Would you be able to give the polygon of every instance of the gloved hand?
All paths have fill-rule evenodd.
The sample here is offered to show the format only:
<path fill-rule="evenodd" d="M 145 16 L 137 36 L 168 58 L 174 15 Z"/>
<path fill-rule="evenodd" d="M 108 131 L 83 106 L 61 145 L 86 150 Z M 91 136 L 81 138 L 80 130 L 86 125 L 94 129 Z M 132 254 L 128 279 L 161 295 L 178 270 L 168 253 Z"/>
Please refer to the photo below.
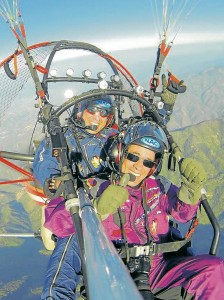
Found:
<path fill-rule="evenodd" d="M 128 174 L 124 174 L 121 179 L 120 184 L 121 185 L 114 185 L 114 184 L 107 187 L 99 198 L 95 203 L 95 205 L 99 214 L 102 215 L 114 214 L 117 210 L 128 198 L 128 192 L 125 188 L 124 186 L 126 186 L 128 182 L 129 175 Z M 128 175 L 128 179 L 127 177 L 126 175 Z"/>
<path fill-rule="evenodd" d="M 186 87 L 187 86 L 183 85 L 183 81 L 181 81 L 178 83 L 172 80 L 171 79 L 168 85 L 167 80 L 165 74 L 163 74 L 162 77 L 162 81 L 163 89 L 161 94 L 161 98 L 162 100 L 169 110 L 172 110 L 176 100 L 177 94 L 182 93 L 183 93 L 186 91 Z"/>
<path fill-rule="evenodd" d="M 97 202 L 97 212 L 101 215 L 103 215 L 114 214 L 117 210 L 128 198 L 128 192 L 124 187 L 115 185 L 111 185 L 107 188 L 106 188 L 100 197 Z"/>
<path fill-rule="evenodd" d="M 206 173 L 204 169 L 201 164 L 194 159 L 192 158 L 184 158 L 180 165 L 181 181 L 182 181 L 181 186 L 178 193 L 178 196 L 181 201 L 185 203 L 193 205 L 195 204 L 199 201 L 201 194 L 201 190 L 206 179 Z"/>

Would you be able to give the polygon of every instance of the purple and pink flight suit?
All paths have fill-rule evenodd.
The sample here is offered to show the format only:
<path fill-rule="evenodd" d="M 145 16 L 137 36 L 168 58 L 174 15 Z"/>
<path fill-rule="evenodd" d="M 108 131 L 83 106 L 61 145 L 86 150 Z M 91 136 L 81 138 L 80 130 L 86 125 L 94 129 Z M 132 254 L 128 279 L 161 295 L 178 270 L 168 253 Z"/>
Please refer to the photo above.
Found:
<path fill-rule="evenodd" d="M 178 187 L 172 184 L 161 175 L 156 178 L 152 177 L 148 178 L 144 181 L 144 185 L 136 189 L 127 186 L 129 197 L 127 201 L 120 207 L 122 213 L 125 217 L 124 229 L 128 243 L 141 245 L 146 243 L 147 237 L 145 226 L 145 215 L 146 209 L 143 208 L 143 189 L 145 192 L 145 198 L 150 235 L 154 242 L 159 243 L 169 242 L 170 230 L 170 216 L 175 220 L 182 223 L 188 222 L 195 216 L 200 202 L 196 205 L 192 205 L 186 204 L 178 199 L 177 195 Z M 224 295 L 224 261 L 220 258 L 209 255 L 185 256 L 169 255 L 168 257 L 162 253 L 153 256 L 149 273 L 149 281 L 151 290 L 157 299 L 185 299 L 212 300 L 221 299 Z M 49 229 L 56 235 L 60 236 L 60 242 L 67 243 L 67 253 L 64 253 L 64 259 L 60 261 L 60 244 L 56 246 L 52 256 L 52 263 L 54 259 L 54 264 L 61 264 L 54 287 L 54 295 L 62 297 L 69 294 L 70 299 L 76 299 L 73 291 L 76 287 L 81 266 L 73 223 L 69 213 L 65 210 L 64 205 L 61 201 L 63 199 L 58 198 L 51 201 L 46 211 L 46 221 L 45 226 Z M 115 221 L 114 215 L 109 215 L 102 223 L 109 238 L 114 241 L 122 239 L 122 234 L 121 229 Z M 47 282 L 50 284 L 52 278 L 51 273 L 51 269 L 48 273 Z M 102 192 L 99 188 L 98 195 Z M 47 291 L 43 294 L 47 295 Z"/>

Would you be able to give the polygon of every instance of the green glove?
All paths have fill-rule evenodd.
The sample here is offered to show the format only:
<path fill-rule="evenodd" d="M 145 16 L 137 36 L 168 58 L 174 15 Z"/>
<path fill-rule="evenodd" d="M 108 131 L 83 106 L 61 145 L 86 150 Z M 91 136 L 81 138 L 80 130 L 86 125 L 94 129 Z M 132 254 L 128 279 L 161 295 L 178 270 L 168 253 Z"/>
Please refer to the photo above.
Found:
<path fill-rule="evenodd" d="M 172 80 L 171 79 L 168 85 L 167 80 L 165 74 L 162 75 L 162 80 L 163 90 L 161 94 L 161 98 L 166 108 L 165 109 L 172 111 L 174 105 L 177 97 L 177 94 L 182 93 L 183 93 L 186 91 L 186 87 L 187 86 L 183 85 L 183 81 L 181 81 L 178 83 Z"/>
<path fill-rule="evenodd" d="M 181 201 L 185 203 L 193 205 L 197 203 L 199 201 L 201 194 L 201 190 L 206 179 L 206 173 L 204 169 L 200 163 L 195 160 L 191 158 L 184 158 L 180 165 L 181 181 L 182 181 L 181 186 L 178 193 L 178 196 Z"/>
<path fill-rule="evenodd" d="M 124 187 L 116 185 L 110 185 L 102 194 L 98 200 L 96 205 L 97 211 L 100 215 L 103 215 L 114 214 L 117 210 L 128 198 L 128 192 Z"/>
<path fill-rule="evenodd" d="M 105 190 L 97 201 L 95 201 L 94 205 L 95 205 L 99 214 L 102 215 L 114 214 L 117 210 L 128 198 L 128 192 L 125 188 L 125 187 L 130 179 L 130 174 L 123 174 L 120 180 L 120 185 L 111 185 Z"/>

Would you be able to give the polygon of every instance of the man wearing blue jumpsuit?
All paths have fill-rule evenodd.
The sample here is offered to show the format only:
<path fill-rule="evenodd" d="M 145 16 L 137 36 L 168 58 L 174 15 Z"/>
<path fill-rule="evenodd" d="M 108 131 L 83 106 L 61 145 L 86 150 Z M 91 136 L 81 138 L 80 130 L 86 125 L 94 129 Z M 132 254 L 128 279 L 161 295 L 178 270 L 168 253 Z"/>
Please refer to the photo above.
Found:
<path fill-rule="evenodd" d="M 65 133 L 65 137 L 67 142 L 69 157 L 72 166 L 74 177 L 82 180 L 90 176 L 105 172 L 107 166 L 105 162 L 102 158 L 105 154 L 106 149 L 103 147 L 110 136 L 116 135 L 117 131 L 114 127 L 114 109 L 112 97 L 107 96 L 103 96 L 105 97 L 94 99 L 91 101 L 83 101 L 76 106 L 73 111 L 69 126 Z M 75 261 L 76 274 L 81 273 L 81 263 L 79 253 L 79 249 L 75 235 L 70 235 L 64 239 L 58 234 L 56 246 L 50 258 L 48 265 L 41 299 L 62 299 L 66 293 L 68 299 L 74 299 L 74 291 L 79 280 L 79 276 L 73 277 L 74 272 L 70 272 L 70 261 Z M 57 177 L 60 176 L 60 168 L 56 158 L 51 156 L 52 150 L 50 140 L 46 139 L 41 142 L 36 152 L 33 167 L 34 177 L 39 181 L 42 186 L 46 183 L 46 179 L 53 179 L 52 182 L 56 182 L 55 188 L 57 188 Z M 50 206 L 53 209 L 64 204 L 64 200 L 61 196 L 55 199 L 52 199 L 48 205 L 48 211 Z M 64 281 L 70 290 L 64 291 L 61 287 L 65 286 L 63 283 Z"/>

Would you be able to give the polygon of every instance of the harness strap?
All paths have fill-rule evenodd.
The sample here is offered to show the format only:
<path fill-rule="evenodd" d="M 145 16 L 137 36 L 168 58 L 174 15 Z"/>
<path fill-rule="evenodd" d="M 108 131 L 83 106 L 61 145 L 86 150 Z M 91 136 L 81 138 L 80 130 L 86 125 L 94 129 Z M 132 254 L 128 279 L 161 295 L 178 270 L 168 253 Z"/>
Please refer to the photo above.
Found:
<path fill-rule="evenodd" d="M 190 239 L 191 238 L 180 241 L 170 242 L 159 244 L 153 243 L 149 245 L 140 245 L 130 246 L 129 244 L 129 249 L 130 257 L 134 257 L 136 258 L 140 256 L 145 256 L 156 255 L 159 253 L 177 252 L 179 250 L 189 242 L 192 240 Z"/>
<path fill-rule="evenodd" d="M 75 127 L 74 126 L 73 131 L 74 135 L 73 135 L 76 142 L 76 144 L 78 151 L 82 154 L 82 158 L 85 162 L 88 169 L 89 169 L 90 173 L 94 173 L 94 171 L 88 159 L 85 154 L 83 149 L 80 143 L 79 139 L 77 135 L 77 128 Z M 70 151 L 72 150 L 71 148 Z"/>
<path fill-rule="evenodd" d="M 115 212 L 113 216 L 114 223 L 119 227 L 121 227 L 122 224 L 121 223 L 125 224 L 126 222 L 126 217 L 125 213 L 120 210 L 116 212 Z M 122 232 L 122 237 L 123 239 L 125 234 L 122 231 L 121 234 Z"/>

